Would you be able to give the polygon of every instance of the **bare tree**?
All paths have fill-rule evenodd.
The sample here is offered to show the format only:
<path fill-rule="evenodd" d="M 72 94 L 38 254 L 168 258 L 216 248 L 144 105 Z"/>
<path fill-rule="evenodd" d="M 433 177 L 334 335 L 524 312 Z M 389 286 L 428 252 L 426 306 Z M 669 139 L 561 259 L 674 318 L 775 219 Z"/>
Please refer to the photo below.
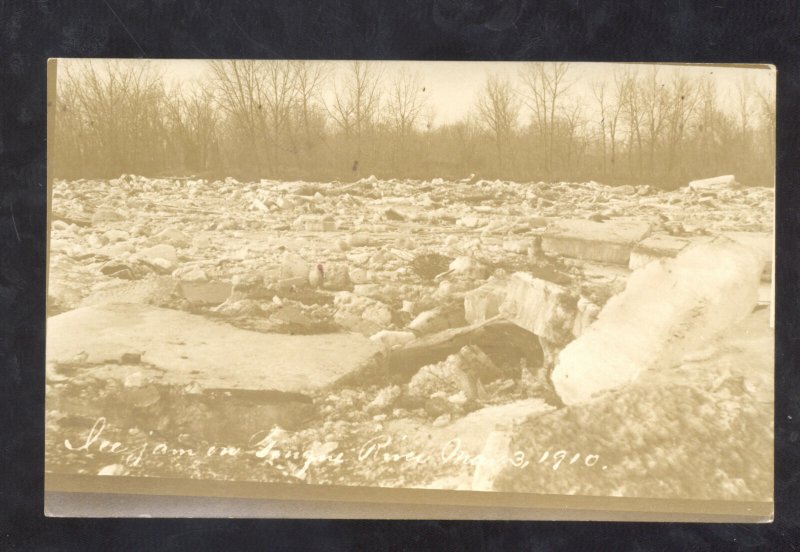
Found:
<path fill-rule="evenodd" d="M 611 151 L 611 170 L 612 176 L 616 176 L 617 168 L 616 159 L 617 133 L 622 107 L 622 101 L 619 95 L 619 86 L 616 87 L 617 92 L 616 97 L 610 100 L 610 105 L 607 112 L 606 119 L 606 123 Z M 617 80 L 617 76 L 615 74 L 615 84 Z"/>
<path fill-rule="evenodd" d="M 463 119 L 452 125 L 457 140 L 460 165 L 460 170 L 465 173 L 469 171 L 474 171 L 478 142 L 479 126 L 473 113 L 469 113 Z"/>
<path fill-rule="evenodd" d="M 665 85 L 659 81 L 658 66 L 652 65 L 645 74 L 644 78 L 639 87 L 643 114 L 643 125 L 647 133 L 649 170 L 651 174 L 655 173 L 655 155 L 657 144 L 661 136 L 665 120 Z"/>
<path fill-rule="evenodd" d="M 745 144 L 750 122 L 752 87 L 752 81 L 743 76 L 737 81 L 736 94 L 736 100 L 738 111 L 738 116 L 739 128 L 742 139 L 743 145 Z"/>
<path fill-rule="evenodd" d="M 437 115 L 437 109 L 431 104 L 424 101 L 420 117 L 422 130 L 421 131 L 424 139 L 422 152 L 418 152 L 425 160 L 426 164 L 430 164 L 433 148 L 433 142 L 435 134 L 435 123 Z"/>
<path fill-rule="evenodd" d="M 258 170 L 262 168 L 263 158 L 259 144 L 261 136 L 259 134 L 261 118 L 258 113 L 262 104 L 259 95 L 259 86 L 258 81 L 260 77 L 256 60 L 238 60 L 218 61 L 209 61 L 212 85 L 215 91 L 216 103 L 225 115 L 229 124 L 233 129 L 234 134 L 238 135 L 240 144 L 245 153 L 245 160 L 254 165 Z"/>
<path fill-rule="evenodd" d="M 171 127 L 182 147 L 185 165 L 190 168 L 203 171 L 208 169 L 212 147 L 215 141 L 218 122 L 218 113 L 214 104 L 213 94 L 210 90 L 197 86 L 192 92 L 187 93 L 180 89 L 173 90 L 170 94 L 170 99 L 165 104 Z"/>
<path fill-rule="evenodd" d="M 766 161 L 761 173 L 765 181 L 770 181 L 774 183 L 774 161 L 776 153 L 776 109 L 775 88 L 771 89 L 760 87 L 756 89 L 756 95 L 759 104 L 761 117 L 760 127 L 760 131 L 763 137 L 760 141 L 762 144 L 762 152 L 761 159 Z"/>
<path fill-rule="evenodd" d="M 375 64 L 362 61 L 355 61 L 351 64 L 349 74 L 345 76 L 343 86 L 334 85 L 334 97 L 332 103 L 328 108 L 328 112 L 336 124 L 344 133 L 346 137 L 354 139 L 356 145 L 355 149 L 356 161 L 362 160 L 364 138 L 373 131 L 379 111 L 382 95 L 380 84 L 381 71 Z"/>
<path fill-rule="evenodd" d="M 642 140 L 641 129 L 642 123 L 641 96 L 639 92 L 637 71 L 629 69 L 625 69 L 616 76 L 615 81 L 618 100 L 621 104 L 623 114 L 627 128 L 628 136 L 628 160 L 629 172 L 633 173 L 633 162 L 634 140 L 637 146 L 638 158 L 638 169 L 635 174 L 640 177 L 642 169 Z"/>
<path fill-rule="evenodd" d="M 698 140 L 701 148 L 700 152 L 703 158 L 712 166 L 717 164 L 717 139 L 719 114 L 717 110 L 717 98 L 718 94 L 715 82 L 709 78 L 703 78 L 700 82 L 698 88 L 698 118 L 696 127 Z"/>
<path fill-rule="evenodd" d="M 774 135 L 776 124 L 776 107 L 774 90 L 766 90 L 762 88 L 759 88 L 755 91 L 759 101 L 761 114 L 764 126 Z"/>
<path fill-rule="evenodd" d="M 607 123 L 606 121 L 608 108 L 606 95 L 607 83 L 605 80 L 594 80 L 589 84 L 598 106 L 600 119 L 599 123 L 602 151 L 602 174 L 607 175 L 607 131 L 606 133 Z"/>
<path fill-rule="evenodd" d="M 582 116 L 583 106 L 581 98 L 575 98 L 570 108 L 565 111 L 564 120 L 566 124 L 566 139 L 567 143 L 566 154 L 566 165 L 573 175 L 580 170 L 580 158 L 584 149 L 581 130 L 585 123 Z"/>
<path fill-rule="evenodd" d="M 425 105 L 420 75 L 416 72 L 412 73 L 404 66 L 392 80 L 386 107 L 392 130 L 400 136 L 408 136 L 415 128 Z"/>
<path fill-rule="evenodd" d="M 497 164 L 501 173 L 506 167 L 506 156 L 519 114 L 519 104 L 509 79 L 500 77 L 496 75 L 489 75 L 486 81 L 483 92 L 479 97 L 477 103 L 477 108 L 482 124 L 491 134 L 495 143 L 497 156 Z"/>
<path fill-rule="evenodd" d="M 599 111 L 600 119 L 599 123 L 602 149 L 602 174 L 607 175 L 607 154 L 610 147 L 612 171 L 612 177 L 615 173 L 616 153 L 616 137 L 618 125 L 622 104 L 619 98 L 612 98 L 608 92 L 608 82 L 604 79 L 599 81 L 593 81 L 590 86 L 594 97 L 597 103 Z"/>
<path fill-rule="evenodd" d="M 565 79 L 570 65 L 562 62 L 554 63 L 545 63 L 538 62 L 527 64 L 520 73 L 527 92 L 522 96 L 525 104 L 533 111 L 536 124 L 541 136 L 544 149 L 544 158 L 545 170 L 550 173 L 553 166 L 553 153 L 555 136 L 554 127 L 555 117 L 560 97 L 566 92 L 570 85 Z"/>
<path fill-rule="evenodd" d="M 298 92 L 295 85 L 296 73 L 291 62 L 279 60 L 258 61 L 248 60 L 209 61 L 215 87 L 217 102 L 244 140 L 241 145 L 249 151 L 249 157 L 259 170 L 264 169 L 264 161 L 274 173 L 281 174 L 281 161 L 286 157 L 282 154 L 294 149 L 290 126 Z"/>
<path fill-rule="evenodd" d="M 614 98 L 609 90 L 608 82 L 604 79 L 592 81 L 589 85 L 596 103 L 600 120 L 598 125 L 599 129 L 602 161 L 601 162 L 601 171 L 604 176 L 608 174 L 607 162 L 609 151 L 611 155 L 611 173 L 613 177 L 616 173 L 617 141 L 617 131 L 622 104 L 619 97 Z M 619 73 L 615 77 L 616 91 L 619 96 Z"/>
<path fill-rule="evenodd" d="M 671 80 L 667 94 L 666 127 L 666 141 L 667 145 L 666 160 L 667 176 L 671 175 L 682 150 L 682 146 L 689 129 L 689 122 L 694 113 L 698 98 L 697 89 L 685 74 L 675 73 Z"/>
<path fill-rule="evenodd" d="M 299 60 L 291 62 L 295 76 L 295 95 L 298 105 L 299 118 L 301 122 L 307 149 L 311 149 L 313 140 L 314 114 L 322 87 L 329 75 L 329 65 L 323 61 L 313 61 Z"/>
<path fill-rule="evenodd" d="M 259 63 L 259 77 L 256 81 L 257 96 L 259 100 L 258 111 L 262 116 L 260 120 L 266 140 L 270 147 L 272 165 L 278 174 L 282 173 L 281 165 L 284 155 L 290 148 L 286 144 L 293 144 L 290 132 L 290 125 L 297 92 L 295 85 L 296 75 L 290 62 L 281 60 L 270 60 Z"/>
<path fill-rule="evenodd" d="M 148 63 L 126 64 L 113 60 L 105 62 L 100 70 L 90 61 L 81 75 L 67 73 L 66 78 L 75 96 L 72 100 L 80 111 L 84 131 L 90 136 L 91 147 L 105 171 L 110 172 L 114 170 L 152 172 L 165 162 L 164 144 L 156 138 L 163 134 L 162 104 L 165 96 L 160 72 L 154 71 Z"/>
<path fill-rule="evenodd" d="M 408 141 L 416 129 L 421 119 L 425 118 L 426 103 L 420 75 L 409 71 L 406 67 L 402 67 L 392 80 L 388 94 L 388 100 L 386 104 L 386 113 L 390 130 L 393 135 L 393 148 L 395 163 L 405 164 L 407 153 Z"/>
<path fill-rule="evenodd" d="M 78 86 L 74 79 L 63 79 L 58 82 L 57 97 L 55 108 L 55 137 L 50 137 L 59 145 L 54 150 L 53 166 L 56 173 L 60 174 L 79 175 L 82 168 L 93 165 L 94 161 L 88 154 L 89 141 L 84 130 L 84 119 L 78 94 Z"/>

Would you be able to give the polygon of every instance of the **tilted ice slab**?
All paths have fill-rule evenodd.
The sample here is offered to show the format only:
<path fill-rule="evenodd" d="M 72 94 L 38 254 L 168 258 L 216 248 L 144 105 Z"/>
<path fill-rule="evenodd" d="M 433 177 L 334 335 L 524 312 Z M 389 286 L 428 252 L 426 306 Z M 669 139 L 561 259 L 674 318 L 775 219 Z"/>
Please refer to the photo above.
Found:
<path fill-rule="evenodd" d="M 744 318 L 756 306 L 759 281 L 764 261 L 759 251 L 722 236 L 687 247 L 674 259 L 650 263 L 632 274 L 624 291 L 608 301 L 595 323 L 561 352 L 551 380 L 564 403 L 573 404 L 588 400 L 596 392 L 619 387 L 630 382 L 647 369 L 669 367 L 679 360 L 687 351 Z"/>
<path fill-rule="evenodd" d="M 516 272 L 510 279 L 505 300 L 499 307 L 499 311 L 502 316 L 538 336 L 556 342 L 571 338 L 571 331 L 577 311 L 574 298 L 570 303 L 570 296 L 567 289 L 557 284 L 537 278 L 528 273 Z"/>

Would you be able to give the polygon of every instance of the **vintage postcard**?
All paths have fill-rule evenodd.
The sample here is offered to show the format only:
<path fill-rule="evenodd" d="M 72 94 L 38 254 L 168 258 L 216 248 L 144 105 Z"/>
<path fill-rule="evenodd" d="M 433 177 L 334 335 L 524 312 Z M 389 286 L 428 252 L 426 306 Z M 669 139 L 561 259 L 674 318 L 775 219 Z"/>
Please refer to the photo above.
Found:
<path fill-rule="evenodd" d="M 49 206 L 46 379 L 46 508 L 48 515 L 408 517 L 770 521 L 773 513 L 775 70 L 772 66 L 602 63 L 57 59 L 49 62 L 48 164 Z"/>

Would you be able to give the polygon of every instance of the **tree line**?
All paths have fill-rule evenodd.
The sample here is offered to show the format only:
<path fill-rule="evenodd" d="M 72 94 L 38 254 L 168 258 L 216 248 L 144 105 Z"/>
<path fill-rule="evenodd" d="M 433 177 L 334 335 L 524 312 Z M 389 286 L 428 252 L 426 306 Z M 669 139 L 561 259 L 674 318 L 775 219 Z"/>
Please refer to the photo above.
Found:
<path fill-rule="evenodd" d="M 693 77 L 679 70 L 666 73 L 657 66 L 622 66 L 586 84 L 568 63 L 521 63 L 517 77 L 489 73 L 471 109 L 458 121 L 436 125 L 436 111 L 427 99 L 421 76 L 407 66 L 388 76 L 379 63 L 358 61 L 349 63 L 346 71 L 334 72 L 330 63 L 310 61 L 207 61 L 206 77 L 195 86 L 169 85 L 163 73 L 146 62 L 133 64 L 111 61 L 59 75 L 56 100 L 54 176 L 63 178 L 110 177 L 125 173 L 153 175 L 322 180 L 350 180 L 371 174 L 384 178 L 462 178 L 470 174 L 489 179 L 540 180 L 599 180 L 610 183 L 644 183 L 665 187 L 681 185 L 690 179 L 734 172 L 745 185 L 773 185 L 775 146 L 775 107 L 773 95 L 742 76 L 732 98 L 724 98 L 715 79 Z"/>

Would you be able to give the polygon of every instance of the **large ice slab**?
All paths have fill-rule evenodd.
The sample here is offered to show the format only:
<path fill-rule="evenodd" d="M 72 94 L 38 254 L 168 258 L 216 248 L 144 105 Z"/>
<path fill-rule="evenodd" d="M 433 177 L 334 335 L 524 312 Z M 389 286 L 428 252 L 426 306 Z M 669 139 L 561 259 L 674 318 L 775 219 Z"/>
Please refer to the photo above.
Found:
<path fill-rule="evenodd" d="M 193 385 L 201 389 L 268 390 L 291 393 L 301 393 L 327 386 L 365 366 L 380 349 L 378 345 L 358 334 L 343 333 L 314 335 L 277 335 L 244 330 L 199 316 L 178 311 L 130 303 L 112 303 L 76 309 L 47 319 L 47 362 L 73 362 L 76 358 L 85 364 L 107 365 L 119 361 L 123 354 L 141 355 L 141 362 L 158 368 L 159 376 L 156 383 L 168 385 Z"/>
<path fill-rule="evenodd" d="M 572 404 L 588 400 L 597 392 L 618 387 L 630 382 L 647 369 L 671 366 L 683 353 L 731 326 L 749 314 L 756 304 L 760 277 L 763 266 L 760 253 L 723 236 L 689 246 L 673 260 L 651 263 L 632 274 L 623 292 L 609 300 L 594 323 L 578 338 L 561 351 L 552 378 L 556 390 L 565 403 Z"/>
<path fill-rule="evenodd" d="M 543 249 L 547 252 L 580 259 L 610 263 L 628 265 L 631 251 L 635 245 L 649 234 L 651 229 L 649 223 L 638 221 L 612 221 L 598 222 L 574 219 L 558 221 L 547 228 L 542 239 Z"/>

